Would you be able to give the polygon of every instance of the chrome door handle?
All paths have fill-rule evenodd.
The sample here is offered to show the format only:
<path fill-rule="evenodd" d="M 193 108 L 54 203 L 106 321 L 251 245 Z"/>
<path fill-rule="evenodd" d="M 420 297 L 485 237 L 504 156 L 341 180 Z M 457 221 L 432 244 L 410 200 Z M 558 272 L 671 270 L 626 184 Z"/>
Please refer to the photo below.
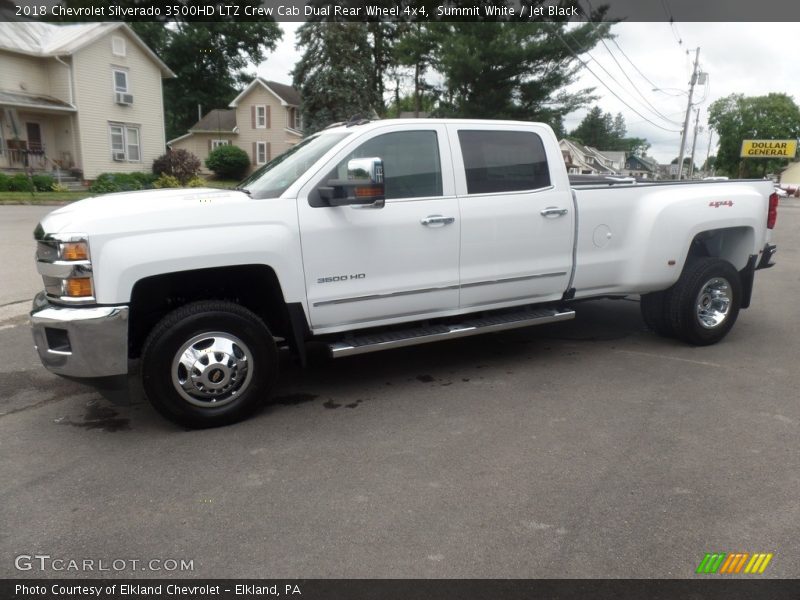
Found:
<path fill-rule="evenodd" d="M 563 216 L 568 213 L 568 209 L 562 209 L 555 207 L 548 207 L 540 211 L 540 214 L 544 217 L 559 216 Z"/>
<path fill-rule="evenodd" d="M 454 223 L 455 219 L 454 217 L 445 217 L 441 215 L 430 215 L 427 217 L 421 219 L 420 223 L 425 226 L 430 227 L 439 227 L 450 224 Z"/>

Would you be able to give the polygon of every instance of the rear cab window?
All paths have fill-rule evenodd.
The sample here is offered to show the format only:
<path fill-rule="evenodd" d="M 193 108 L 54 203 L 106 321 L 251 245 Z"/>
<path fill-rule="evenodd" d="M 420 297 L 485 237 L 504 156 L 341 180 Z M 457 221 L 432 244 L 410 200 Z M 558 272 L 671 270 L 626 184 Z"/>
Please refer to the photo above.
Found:
<path fill-rule="evenodd" d="M 534 190 L 551 187 L 551 180 L 544 145 L 540 135 L 530 131 L 479 130 L 465 130 L 459 129 L 458 135 L 464 166 L 468 194 L 486 194 Z"/>

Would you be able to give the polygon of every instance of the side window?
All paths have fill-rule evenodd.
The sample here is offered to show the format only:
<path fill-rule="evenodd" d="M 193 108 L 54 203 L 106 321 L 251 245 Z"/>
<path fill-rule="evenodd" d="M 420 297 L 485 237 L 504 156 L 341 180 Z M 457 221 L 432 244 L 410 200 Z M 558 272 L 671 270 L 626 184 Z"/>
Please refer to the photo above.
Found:
<path fill-rule="evenodd" d="M 545 151 L 541 138 L 533 132 L 510 131 L 460 130 L 458 134 L 466 172 L 467 190 L 469 194 L 481 194 L 539 189 L 551 185 Z"/>
<path fill-rule="evenodd" d="M 384 164 L 384 177 L 385 195 L 387 200 L 417 197 L 434 197 L 443 195 L 442 177 L 437 133 L 433 131 L 406 131 L 379 135 L 361 145 L 338 165 L 328 178 L 347 179 L 347 162 L 354 158 L 380 157 Z"/>

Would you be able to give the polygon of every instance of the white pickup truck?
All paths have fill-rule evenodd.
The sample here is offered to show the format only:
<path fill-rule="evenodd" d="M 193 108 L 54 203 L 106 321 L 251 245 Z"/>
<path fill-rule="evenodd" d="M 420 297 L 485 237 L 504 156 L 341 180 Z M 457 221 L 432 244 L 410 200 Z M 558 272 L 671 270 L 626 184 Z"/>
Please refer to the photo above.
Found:
<path fill-rule="evenodd" d="M 255 172 L 235 190 L 183 189 L 121 193 L 87 199 L 53 211 L 36 227 L 37 265 L 46 289 L 35 298 L 31 318 L 35 344 L 44 366 L 57 374 L 87 378 L 127 374 L 130 360 L 139 358 L 146 396 L 164 416 L 185 426 L 200 427 L 230 423 L 247 416 L 267 397 L 277 374 L 278 346 L 286 346 L 304 363 L 308 341 L 324 342 L 336 357 L 571 319 L 576 300 L 639 294 L 644 320 L 655 332 L 701 346 L 722 340 L 750 300 L 755 270 L 773 265 L 776 248 L 770 241 L 779 203 L 770 181 L 646 183 L 600 183 L 571 187 L 557 140 L 548 125 L 524 122 L 414 119 L 350 122 L 311 136 Z"/>

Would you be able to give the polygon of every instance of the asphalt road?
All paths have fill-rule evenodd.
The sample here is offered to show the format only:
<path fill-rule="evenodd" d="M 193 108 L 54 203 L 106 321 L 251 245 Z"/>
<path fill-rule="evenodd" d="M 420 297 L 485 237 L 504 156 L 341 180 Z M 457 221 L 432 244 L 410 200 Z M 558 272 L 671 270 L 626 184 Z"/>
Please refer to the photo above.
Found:
<path fill-rule="evenodd" d="M 325 362 L 303 372 L 286 360 L 274 403 L 248 422 L 210 431 L 185 431 L 164 421 L 137 394 L 105 393 L 53 376 L 39 366 L 22 316 L 0 324 L 0 577 L 76 575 L 80 573 L 16 571 L 14 556 L 40 553 L 63 559 L 192 559 L 193 572 L 122 570 L 126 576 L 265 577 L 580 577 L 691 577 L 706 551 L 775 553 L 764 577 L 800 577 L 800 427 L 797 302 L 800 292 L 800 207 L 782 207 L 776 236 L 779 266 L 758 273 L 753 303 L 724 342 L 709 348 L 692 348 L 645 332 L 635 300 L 606 300 L 580 304 L 575 322 Z M 18 222 L 23 240 L 37 219 L 37 210 L 0 207 L 3 236 Z M 3 291 L 10 296 L 30 296 L 25 273 L 17 289 Z"/>

